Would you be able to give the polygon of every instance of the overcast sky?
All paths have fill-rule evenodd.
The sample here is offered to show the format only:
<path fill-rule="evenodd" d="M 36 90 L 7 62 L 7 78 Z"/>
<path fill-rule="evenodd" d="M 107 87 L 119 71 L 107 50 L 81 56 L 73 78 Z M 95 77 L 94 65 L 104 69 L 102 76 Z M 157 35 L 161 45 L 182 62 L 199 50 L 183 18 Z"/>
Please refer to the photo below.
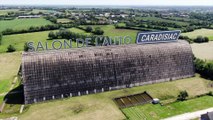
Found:
<path fill-rule="evenodd" d="M 151 5 L 153 6 L 158 5 L 160 6 L 165 5 L 163 6 L 171 5 L 175 5 L 179 6 L 186 5 L 204 6 L 213 6 L 213 0 L 0 0 L 0 5 L 142 5 L 140 6 L 147 5 Z"/>

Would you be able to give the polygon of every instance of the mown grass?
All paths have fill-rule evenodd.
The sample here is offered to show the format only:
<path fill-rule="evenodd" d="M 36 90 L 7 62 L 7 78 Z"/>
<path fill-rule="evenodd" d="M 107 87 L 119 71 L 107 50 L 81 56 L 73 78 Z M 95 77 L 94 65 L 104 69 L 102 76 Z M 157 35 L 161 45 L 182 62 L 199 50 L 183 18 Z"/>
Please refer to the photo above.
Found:
<path fill-rule="evenodd" d="M 212 60 L 213 60 L 213 41 L 211 41 L 207 43 L 195 43 L 191 44 L 192 49 L 195 56 L 196 57 L 201 59 Z"/>
<path fill-rule="evenodd" d="M 51 21 L 46 20 L 43 18 L 34 18 L 32 19 L 22 19 L 6 20 L 1 20 L 0 23 L 0 31 L 2 31 L 8 29 L 19 30 L 23 29 L 27 29 L 32 26 L 36 26 L 34 27 L 40 26 L 54 24 L 50 22 Z"/>
<path fill-rule="evenodd" d="M 184 36 L 188 36 L 188 37 L 193 39 L 197 37 L 198 36 L 208 37 L 210 40 L 213 40 L 213 30 L 211 29 L 206 29 L 202 28 L 204 29 L 193 30 L 195 31 L 184 33 L 181 34 Z"/>
<path fill-rule="evenodd" d="M 8 92 L 10 88 L 11 84 L 18 72 L 21 62 L 21 52 L 15 52 L 13 53 L 1 53 L 0 56 L 0 94 L 2 94 Z"/>
<path fill-rule="evenodd" d="M 13 80 L 16 75 L 17 75 L 21 62 L 21 52 L 16 52 L 12 53 L 1 53 L 0 56 L 0 81 L 3 80 Z"/>
<path fill-rule="evenodd" d="M 213 102 L 213 97 L 211 96 L 205 96 L 203 97 L 197 98 L 181 102 L 177 102 L 164 106 L 162 106 L 158 104 L 157 105 L 149 104 L 138 106 L 122 109 L 122 110 L 129 120 L 140 120 L 144 119 L 149 120 L 157 120 L 181 114 L 188 112 L 191 112 L 204 109 L 211 107 L 213 107 L 212 100 Z"/>

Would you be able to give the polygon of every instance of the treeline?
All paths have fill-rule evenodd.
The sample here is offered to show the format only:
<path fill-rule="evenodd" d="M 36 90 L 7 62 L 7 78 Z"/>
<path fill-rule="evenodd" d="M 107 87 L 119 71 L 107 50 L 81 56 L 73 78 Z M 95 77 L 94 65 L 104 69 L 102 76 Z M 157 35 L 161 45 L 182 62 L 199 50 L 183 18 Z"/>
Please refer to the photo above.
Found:
<path fill-rule="evenodd" d="M 213 61 L 205 61 L 197 58 L 194 60 L 195 68 L 196 72 L 200 74 L 201 74 L 202 77 L 213 80 Z"/>
<path fill-rule="evenodd" d="M 96 37 L 93 35 L 89 35 L 81 34 L 73 32 L 69 31 L 71 30 L 65 29 L 60 29 L 59 31 L 55 32 L 51 31 L 48 35 L 49 39 L 68 39 L 66 40 L 73 39 L 71 40 L 76 41 L 77 38 L 85 39 L 86 38 L 92 38 L 92 39 Z"/>
<path fill-rule="evenodd" d="M 36 32 L 50 30 L 54 30 L 62 28 L 70 28 L 76 26 L 72 24 L 57 24 L 55 25 L 48 25 L 37 27 L 32 26 L 27 29 L 18 30 L 8 29 L 7 29 L 3 31 L 2 32 L 3 35 L 19 34 L 25 33 Z"/>
<path fill-rule="evenodd" d="M 198 38 L 192 39 L 187 36 L 183 36 L 181 35 L 180 34 L 179 39 L 186 40 L 190 43 L 196 42 L 194 43 L 200 43 L 209 42 L 209 38 L 208 37 L 198 36 L 196 37 Z"/>
<path fill-rule="evenodd" d="M 133 30 L 146 31 L 152 31 L 149 29 L 137 27 L 133 27 L 125 26 L 121 26 L 115 25 L 115 28 L 118 29 L 128 29 Z"/>
<path fill-rule="evenodd" d="M 85 27 L 87 28 L 79 26 L 75 28 L 78 28 L 87 32 L 88 33 L 92 33 L 96 35 L 103 35 L 104 34 L 104 30 L 103 30 L 99 27 L 97 27 L 94 29 L 90 26 Z"/>

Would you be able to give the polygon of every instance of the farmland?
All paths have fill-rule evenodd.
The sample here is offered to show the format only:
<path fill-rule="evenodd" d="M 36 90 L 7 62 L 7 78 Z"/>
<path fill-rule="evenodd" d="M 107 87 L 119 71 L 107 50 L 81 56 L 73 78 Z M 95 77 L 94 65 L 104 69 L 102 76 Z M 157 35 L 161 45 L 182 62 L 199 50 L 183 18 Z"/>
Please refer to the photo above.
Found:
<path fill-rule="evenodd" d="M 207 43 L 198 44 L 200 43 L 195 43 L 191 44 L 192 49 L 195 56 L 196 57 L 201 58 L 199 59 L 213 60 L 213 41 L 211 41 Z"/>
<path fill-rule="evenodd" d="M 40 41 L 44 43 L 45 42 L 51 43 L 53 41 L 49 40 L 48 39 L 48 35 L 50 31 L 43 31 L 45 32 L 40 32 L 28 33 L 22 34 L 8 35 L 3 37 L 2 45 L 0 47 L 0 53 L 2 52 L 6 52 L 9 45 L 14 45 L 14 46 L 17 50 L 18 51 L 23 51 L 23 47 L 26 41 L 27 42 L 31 41 L 35 43 L 36 43 Z M 123 36 L 128 35 L 132 37 L 133 39 L 133 43 L 135 43 L 135 41 L 134 41 L 136 37 L 137 31 L 135 30 L 116 29 L 112 26 L 113 25 L 109 25 L 105 26 L 99 26 L 105 31 L 104 35 L 109 36 Z M 73 32 L 81 34 L 85 34 L 89 35 L 91 33 L 86 33 L 86 32 L 80 29 L 76 28 L 70 28 L 69 30 Z M 98 26 L 94 26 L 94 27 L 98 27 Z M 74 46 L 72 47 L 75 47 L 75 43 Z M 56 29 L 55 31 L 57 31 Z M 127 33 L 129 34 L 126 34 Z"/>
<path fill-rule="evenodd" d="M 20 10 L 18 9 L 8 9 L 4 10 L 0 10 L 0 15 L 6 15 L 10 12 L 18 12 Z"/>
<path fill-rule="evenodd" d="M 57 23 L 68 23 L 72 21 L 68 19 L 57 19 Z"/>
<path fill-rule="evenodd" d="M 53 40 L 48 38 L 48 34 L 52 31 L 56 34 L 60 30 L 68 29 L 72 32 L 87 35 L 95 35 L 95 28 L 100 27 L 104 32 L 103 36 L 107 36 L 111 37 L 118 36 L 129 36 L 133 39 L 131 43 L 135 44 L 136 36 L 139 31 L 183 30 L 182 35 L 187 36 L 192 39 L 193 39 L 200 35 L 213 40 L 213 30 L 211 14 L 205 14 L 205 12 L 200 16 L 193 11 L 193 15 L 189 13 L 192 11 L 182 10 L 178 11 L 170 10 L 160 11 L 156 10 L 128 9 L 90 9 L 84 8 L 80 9 L 72 8 L 62 8 L 26 8 L 22 9 L 16 8 L 0 10 L 0 32 L 9 29 L 18 30 L 27 29 L 32 26 L 37 27 L 47 25 L 59 26 L 55 28 L 47 31 L 38 29 L 38 32 L 27 31 L 21 34 L 12 33 L 12 35 L 8 35 L 4 34 L 1 42 L 0 49 L 0 106 L 3 101 L 5 94 L 9 92 L 14 79 L 17 75 L 21 62 L 23 49 L 26 42 L 34 42 L 35 47 L 40 40 L 43 44 L 48 43 L 48 47 L 50 47 Z M 17 105 L 11 104 L 6 104 L 4 111 L 0 115 L 0 119 L 15 116 L 22 120 L 36 120 L 40 119 L 51 120 L 68 120 L 66 119 L 83 120 L 95 119 L 100 120 L 123 120 L 121 119 L 140 120 L 146 118 L 151 120 L 160 119 L 183 113 L 204 109 L 213 106 L 212 102 L 213 98 L 209 96 L 205 96 L 193 99 L 196 96 L 213 91 L 213 81 L 202 78 L 198 73 L 195 77 L 179 80 L 136 87 L 117 90 L 101 93 L 87 95 L 48 101 L 30 105 L 25 105 L 24 112 L 20 114 L 19 111 L 21 104 Z M 184 90 L 188 92 L 190 100 L 182 102 L 177 102 L 162 106 L 149 104 L 122 109 L 119 109 L 114 102 L 113 98 L 140 93 L 145 91 L 150 94 L 153 98 L 159 98 L 163 104 L 176 100 L 179 93 Z M 192 50 L 195 56 L 195 57 L 208 60 L 213 60 L 213 41 L 209 41 L 211 42 L 199 44 L 195 43 L 191 44 Z M 24 15 L 38 15 L 42 16 L 41 18 L 27 19 L 19 19 L 9 20 Z M 6 52 L 9 45 L 13 45 L 16 49 L 16 51 L 11 53 Z M 94 31 L 87 32 L 84 30 L 87 26 L 91 26 Z M 60 34 L 57 40 L 64 40 Z M 73 41 L 73 47 L 76 48 L 76 43 Z"/>
<path fill-rule="evenodd" d="M 205 97 L 196 98 L 194 99 L 181 102 L 178 102 L 163 106 L 157 105 L 149 104 L 138 106 L 122 109 L 122 110 L 129 120 L 139 120 L 143 119 L 150 120 L 158 120 L 164 118 L 170 117 L 172 116 L 181 114 L 189 112 L 193 112 L 199 110 L 205 109 L 211 107 L 213 107 L 212 100 L 213 102 L 213 97 L 209 96 L 203 96 Z"/>
<path fill-rule="evenodd" d="M 23 51 L 24 45 L 27 42 L 34 42 L 36 45 L 40 40 L 43 43 L 47 42 L 50 43 L 52 42 L 52 40 L 48 40 L 48 35 L 50 31 L 43 31 L 45 32 L 40 32 L 28 33 L 22 34 L 8 35 L 3 37 L 2 45 L 0 45 L 0 52 L 5 52 L 7 51 L 7 47 L 10 45 L 14 45 L 14 47 L 15 47 L 17 51 Z M 85 31 L 75 28 L 71 28 L 69 29 L 73 32 L 84 34 L 85 33 L 86 35 Z M 73 44 L 73 47 L 75 47 L 75 44 Z M 55 31 L 57 31 L 56 29 Z"/>
<path fill-rule="evenodd" d="M 182 35 L 187 36 L 190 38 L 194 39 L 195 38 L 198 36 L 205 36 L 209 38 L 211 40 L 213 40 L 213 30 L 211 29 L 206 29 L 202 28 L 204 29 L 199 29 L 192 32 L 184 33 L 182 33 Z"/>
<path fill-rule="evenodd" d="M 5 29 L 10 29 L 17 30 L 26 29 L 32 26 L 36 26 L 34 27 L 40 26 L 53 24 L 51 22 L 46 20 L 42 18 L 34 18 L 32 19 L 22 19 L 6 20 L 1 20 L 0 23 L 0 31 L 7 30 Z"/>

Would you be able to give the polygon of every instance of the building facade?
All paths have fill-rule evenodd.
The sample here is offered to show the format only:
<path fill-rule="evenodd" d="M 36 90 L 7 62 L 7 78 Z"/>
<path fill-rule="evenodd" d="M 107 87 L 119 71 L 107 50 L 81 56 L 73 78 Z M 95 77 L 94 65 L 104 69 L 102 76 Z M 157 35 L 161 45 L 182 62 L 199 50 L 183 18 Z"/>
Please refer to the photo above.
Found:
<path fill-rule="evenodd" d="M 188 42 L 181 40 L 177 42 L 139 45 L 134 44 L 130 45 L 110 46 L 94 47 L 69 49 L 65 50 L 36 52 L 27 52 L 23 53 L 22 62 L 22 73 L 24 88 L 25 103 L 29 104 L 46 100 L 62 98 L 82 95 L 130 87 L 156 83 L 159 82 L 169 81 L 194 76 L 194 70 L 192 50 Z"/>

